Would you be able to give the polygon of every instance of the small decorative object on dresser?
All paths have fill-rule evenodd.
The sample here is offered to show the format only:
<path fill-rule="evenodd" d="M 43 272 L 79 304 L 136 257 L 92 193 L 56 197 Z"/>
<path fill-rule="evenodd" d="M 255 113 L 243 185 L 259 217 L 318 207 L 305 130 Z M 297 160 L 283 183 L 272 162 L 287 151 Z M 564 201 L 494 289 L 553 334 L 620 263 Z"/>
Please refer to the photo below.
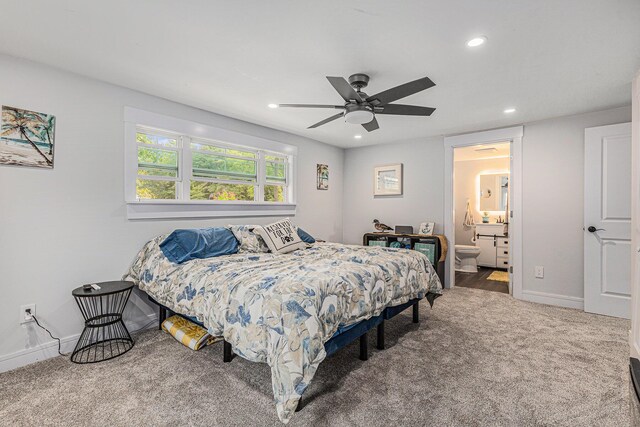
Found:
<path fill-rule="evenodd" d="M 419 234 L 424 235 L 433 235 L 435 224 L 434 222 L 424 222 L 420 224 L 419 233 Z"/>
<path fill-rule="evenodd" d="M 387 195 L 402 195 L 403 191 L 402 180 L 402 172 L 403 166 L 400 162 L 399 164 L 382 165 L 374 168 L 374 196 Z"/>
<path fill-rule="evenodd" d="M 328 165 L 324 164 L 317 164 L 317 190 L 328 190 L 329 187 L 328 182 L 329 177 L 328 172 Z"/>
<path fill-rule="evenodd" d="M 409 226 L 397 225 L 395 227 L 395 234 L 413 234 L 413 226 Z"/>
<path fill-rule="evenodd" d="M 378 233 L 379 232 L 393 231 L 393 229 L 387 225 L 382 223 L 377 219 L 374 219 L 373 221 L 374 227 Z"/>

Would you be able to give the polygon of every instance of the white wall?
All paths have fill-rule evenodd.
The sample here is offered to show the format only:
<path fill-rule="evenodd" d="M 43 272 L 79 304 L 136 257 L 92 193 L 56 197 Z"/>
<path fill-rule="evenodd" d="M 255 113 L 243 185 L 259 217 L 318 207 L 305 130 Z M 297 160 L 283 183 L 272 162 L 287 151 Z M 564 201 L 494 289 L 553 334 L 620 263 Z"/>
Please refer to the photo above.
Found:
<path fill-rule="evenodd" d="M 269 223 L 275 218 L 240 218 L 205 220 L 130 221 L 126 219 L 123 184 L 123 110 L 125 105 L 283 142 L 298 146 L 297 184 L 298 206 L 294 221 L 315 236 L 332 241 L 342 241 L 343 162 L 344 150 L 300 137 L 203 111 L 144 94 L 6 56 L 0 56 L 0 104 L 14 106 L 54 114 L 57 119 L 55 139 L 55 166 L 54 170 L 0 166 L 0 371 L 43 356 L 43 352 L 31 351 L 45 344 L 47 356 L 54 353 L 47 334 L 31 326 L 18 325 L 20 304 L 36 303 L 38 317 L 56 335 L 67 339 L 67 347 L 74 344 L 75 335 L 81 331 L 82 319 L 70 291 L 83 283 L 119 279 L 143 244 L 151 238 L 179 227 L 198 227 L 242 223 Z M 148 323 L 151 309 L 142 299 L 135 297 L 130 302 L 126 316 L 133 328 Z M 329 164 L 330 182 L 328 191 L 316 191 L 316 163 Z"/>
<path fill-rule="evenodd" d="M 583 220 L 584 128 L 631 121 L 631 107 L 623 107 L 604 111 L 524 124 L 523 153 L 523 297 L 529 299 L 579 307 L 583 297 Z M 348 149 L 345 154 L 344 217 L 344 243 L 360 243 L 363 233 L 371 229 L 370 222 L 375 216 L 390 225 L 401 224 L 416 225 L 423 220 L 429 219 L 436 222 L 436 232 L 442 232 L 444 197 L 443 190 L 444 156 L 442 139 L 437 138 L 418 142 Z M 372 173 L 374 164 L 401 162 L 405 164 L 404 195 L 391 199 L 374 199 L 372 195 Z M 545 279 L 535 279 L 533 268 L 537 265 L 545 266 Z"/>
<path fill-rule="evenodd" d="M 468 245 L 475 245 L 471 240 L 474 233 L 474 228 L 467 229 L 463 225 L 466 209 L 467 200 L 469 200 L 473 216 L 476 223 L 482 222 L 482 212 L 477 209 L 477 204 L 479 196 L 477 186 L 477 176 L 483 173 L 493 173 L 497 171 L 508 171 L 510 162 L 509 158 L 499 158 L 495 159 L 489 159 L 456 161 L 454 164 L 454 185 L 455 221 L 455 244 Z M 494 215 L 490 214 L 490 222 L 496 222 L 498 218 L 499 214 Z"/>
<path fill-rule="evenodd" d="M 374 230 L 371 221 L 375 218 L 392 227 L 396 225 L 412 225 L 417 232 L 420 222 L 436 222 L 435 233 L 443 232 L 443 198 L 444 172 L 443 161 L 444 151 L 442 138 L 434 138 L 425 141 L 397 144 L 380 145 L 346 150 L 345 154 L 343 219 L 344 235 L 344 243 L 361 244 L 363 234 Z M 373 169 L 377 164 L 403 163 L 403 177 L 404 187 L 402 196 L 373 196 Z"/>

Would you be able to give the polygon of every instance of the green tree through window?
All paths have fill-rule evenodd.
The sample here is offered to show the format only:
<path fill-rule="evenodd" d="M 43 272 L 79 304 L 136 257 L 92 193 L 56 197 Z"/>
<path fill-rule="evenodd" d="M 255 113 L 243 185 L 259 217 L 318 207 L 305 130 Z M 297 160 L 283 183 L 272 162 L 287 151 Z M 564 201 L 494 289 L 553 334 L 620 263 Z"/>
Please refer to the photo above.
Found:
<path fill-rule="evenodd" d="M 263 202 L 286 202 L 288 179 L 287 174 L 289 158 L 287 156 L 216 145 L 207 141 L 192 140 L 187 137 L 174 136 L 140 130 L 136 135 L 138 159 L 138 176 L 136 182 L 136 194 L 139 199 L 154 199 L 158 200 L 187 199 L 199 201 L 213 200 L 224 201 L 260 201 L 257 195 L 262 188 Z M 186 189 L 182 183 L 185 175 L 181 171 L 181 151 L 190 149 L 191 166 Z M 263 177 L 258 176 L 261 169 Z"/>

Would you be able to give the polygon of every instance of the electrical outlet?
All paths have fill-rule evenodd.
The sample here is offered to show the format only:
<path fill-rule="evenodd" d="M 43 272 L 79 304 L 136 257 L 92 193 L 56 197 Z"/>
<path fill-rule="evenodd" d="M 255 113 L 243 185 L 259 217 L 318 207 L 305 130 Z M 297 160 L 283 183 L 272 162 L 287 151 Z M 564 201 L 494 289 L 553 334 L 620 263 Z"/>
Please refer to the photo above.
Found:
<path fill-rule="evenodd" d="M 34 304 L 26 304 L 28 305 L 24 305 L 20 306 L 20 324 L 24 324 L 26 323 L 33 322 L 33 315 L 36 315 L 36 305 Z M 26 311 L 30 310 L 31 315 Z"/>
<path fill-rule="evenodd" d="M 542 266 L 536 266 L 535 269 L 535 277 L 540 279 L 544 278 L 544 267 Z"/>

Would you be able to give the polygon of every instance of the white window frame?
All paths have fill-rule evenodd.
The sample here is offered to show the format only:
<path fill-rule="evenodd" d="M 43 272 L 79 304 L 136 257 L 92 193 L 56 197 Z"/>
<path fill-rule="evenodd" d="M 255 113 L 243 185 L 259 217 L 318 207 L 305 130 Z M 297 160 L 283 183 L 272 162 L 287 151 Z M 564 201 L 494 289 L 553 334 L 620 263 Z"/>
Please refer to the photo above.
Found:
<path fill-rule="evenodd" d="M 125 156 L 125 179 L 124 188 L 128 219 L 229 217 L 246 216 L 294 216 L 296 211 L 296 169 L 297 147 L 255 136 L 149 112 L 125 106 L 124 116 L 125 120 L 124 152 Z M 255 201 L 189 200 L 190 184 L 192 178 L 192 142 L 207 143 L 217 147 L 243 150 L 257 153 L 256 160 L 258 166 L 256 187 L 258 191 L 254 192 Z M 138 176 L 138 146 L 167 149 L 172 147 L 137 143 L 136 135 L 139 129 L 149 133 L 181 138 L 179 151 L 178 182 L 182 183 L 176 195 L 181 199 L 171 200 L 139 200 L 136 195 L 136 180 Z M 271 182 L 266 180 L 266 164 L 263 160 L 263 155 L 274 155 L 286 158 L 285 202 L 264 202 L 264 186 L 271 184 L 282 185 L 282 182 Z M 205 177 L 196 180 L 209 181 Z M 204 152 L 209 155 L 215 152 Z M 212 182 L 222 182 L 220 179 Z"/>

